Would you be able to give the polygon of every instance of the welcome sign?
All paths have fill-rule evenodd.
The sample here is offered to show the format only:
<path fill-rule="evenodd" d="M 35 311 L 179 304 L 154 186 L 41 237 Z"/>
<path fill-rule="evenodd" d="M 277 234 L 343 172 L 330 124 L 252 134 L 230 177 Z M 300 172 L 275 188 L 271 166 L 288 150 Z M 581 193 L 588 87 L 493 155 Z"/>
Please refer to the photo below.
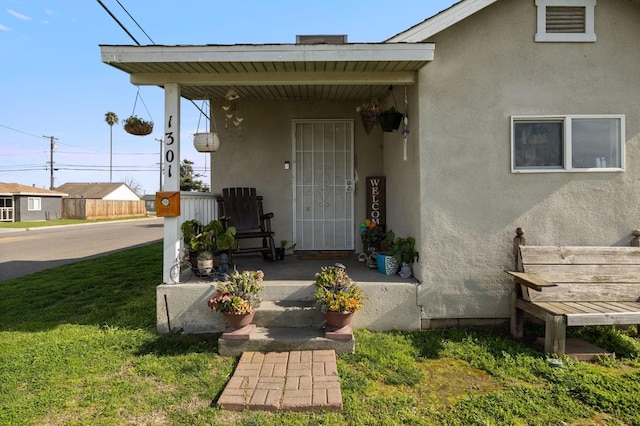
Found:
<path fill-rule="evenodd" d="M 366 178 L 366 217 L 379 225 L 383 225 L 386 224 L 386 176 L 371 176 Z"/>

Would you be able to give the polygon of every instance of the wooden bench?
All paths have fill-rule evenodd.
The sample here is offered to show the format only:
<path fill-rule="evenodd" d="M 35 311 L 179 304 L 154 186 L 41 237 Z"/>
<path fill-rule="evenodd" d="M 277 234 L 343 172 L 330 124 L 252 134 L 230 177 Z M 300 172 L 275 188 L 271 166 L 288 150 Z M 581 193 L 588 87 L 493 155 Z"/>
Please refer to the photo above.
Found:
<path fill-rule="evenodd" d="M 526 246 L 522 231 L 519 227 L 513 244 L 516 257 L 516 271 L 506 271 L 515 278 L 511 301 L 511 334 L 519 338 L 523 337 L 523 322 L 525 312 L 545 322 L 544 352 L 560 355 L 565 353 L 566 330 L 567 326 L 613 325 L 640 325 L 640 260 L 639 233 L 635 230 L 631 247 L 604 247 Z"/>

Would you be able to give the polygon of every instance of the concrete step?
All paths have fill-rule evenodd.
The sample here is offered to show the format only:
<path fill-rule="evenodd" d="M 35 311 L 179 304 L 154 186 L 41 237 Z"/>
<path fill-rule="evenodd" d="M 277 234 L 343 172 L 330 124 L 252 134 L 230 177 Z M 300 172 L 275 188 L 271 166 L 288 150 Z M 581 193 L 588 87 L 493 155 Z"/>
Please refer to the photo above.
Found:
<path fill-rule="evenodd" d="M 260 305 L 256 310 L 253 322 L 257 327 L 284 327 L 292 328 L 313 327 L 317 328 L 323 325 L 324 319 L 324 315 L 314 307 L 314 302 L 302 301 L 277 301 L 263 300 Z"/>
<path fill-rule="evenodd" d="M 258 294 L 263 301 L 300 301 L 313 302 L 315 294 L 316 288 L 312 281 L 305 282 L 289 281 L 270 281 L 265 284 L 263 290 Z"/>
<path fill-rule="evenodd" d="M 338 338 L 334 339 L 325 337 L 325 330 L 321 328 L 310 328 L 252 327 L 250 336 L 246 338 L 230 338 L 220 337 L 218 341 L 218 351 L 221 356 L 239 356 L 245 351 L 264 352 L 280 352 L 314 350 L 334 350 L 338 353 L 355 353 L 355 339 L 352 334 L 348 338 Z"/>

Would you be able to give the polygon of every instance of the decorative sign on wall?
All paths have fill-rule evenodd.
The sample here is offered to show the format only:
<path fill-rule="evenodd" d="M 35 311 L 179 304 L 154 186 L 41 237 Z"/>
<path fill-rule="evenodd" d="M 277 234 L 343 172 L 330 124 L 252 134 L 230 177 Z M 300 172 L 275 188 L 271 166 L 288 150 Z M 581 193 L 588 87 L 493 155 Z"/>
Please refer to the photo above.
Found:
<path fill-rule="evenodd" d="M 386 224 L 386 176 L 372 176 L 366 178 L 366 217 L 379 225 L 383 225 Z"/>

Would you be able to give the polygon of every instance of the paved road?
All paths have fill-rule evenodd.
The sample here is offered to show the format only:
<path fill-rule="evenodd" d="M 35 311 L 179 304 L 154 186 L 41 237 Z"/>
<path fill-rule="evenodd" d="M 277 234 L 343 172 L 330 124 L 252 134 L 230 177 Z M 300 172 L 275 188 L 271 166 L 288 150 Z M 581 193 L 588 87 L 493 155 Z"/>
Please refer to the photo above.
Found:
<path fill-rule="evenodd" d="M 145 219 L 50 227 L 34 228 L 27 230 L 14 230 L 0 229 L 0 281 L 22 276 L 64 264 L 140 245 L 163 239 L 163 218 L 147 218 Z"/>

